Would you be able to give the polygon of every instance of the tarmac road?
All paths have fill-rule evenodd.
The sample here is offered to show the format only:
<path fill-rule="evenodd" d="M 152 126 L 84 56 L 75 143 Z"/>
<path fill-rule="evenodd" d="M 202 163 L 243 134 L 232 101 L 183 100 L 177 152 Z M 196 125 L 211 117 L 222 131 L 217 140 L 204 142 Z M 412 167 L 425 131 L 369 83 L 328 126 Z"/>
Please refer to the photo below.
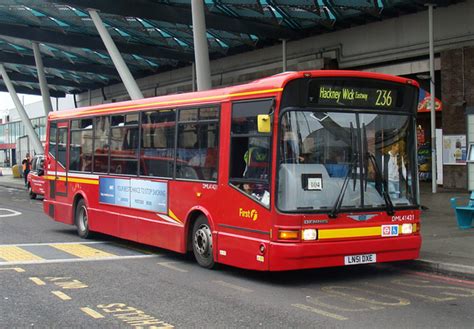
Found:
<path fill-rule="evenodd" d="M 76 236 L 74 227 L 56 223 L 43 214 L 40 200 L 29 200 L 25 191 L 0 187 L 0 328 L 158 328 L 162 327 L 193 328 L 384 328 L 471 328 L 474 321 L 474 281 L 383 265 L 358 266 L 330 269 L 276 273 L 264 273 L 241 270 L 224 266 L 212 271 L 201 268 L 189 257 L 100 235 L 94 240 L 82 240 Z"/>

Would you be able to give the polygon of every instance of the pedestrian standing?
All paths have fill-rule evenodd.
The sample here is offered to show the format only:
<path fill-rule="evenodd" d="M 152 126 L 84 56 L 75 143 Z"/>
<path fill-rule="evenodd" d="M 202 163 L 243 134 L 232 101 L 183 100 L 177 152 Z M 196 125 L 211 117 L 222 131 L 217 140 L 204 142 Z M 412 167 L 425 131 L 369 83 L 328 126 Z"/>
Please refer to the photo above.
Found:
<path fill-rule="evenodd" d="M 29 153 L 26 153 L 26 155 L 22 162 L 22 167 L 23 171 L 24 179 L 25 186 L 27 186 L 27 177 L 30 171 L 31 167 L 31 162 Z"/>

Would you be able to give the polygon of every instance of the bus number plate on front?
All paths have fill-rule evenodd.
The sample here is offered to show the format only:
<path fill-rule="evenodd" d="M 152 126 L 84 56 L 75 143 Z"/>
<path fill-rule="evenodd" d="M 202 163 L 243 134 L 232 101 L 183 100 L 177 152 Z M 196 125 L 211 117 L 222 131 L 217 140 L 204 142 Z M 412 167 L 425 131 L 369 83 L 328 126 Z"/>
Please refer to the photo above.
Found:
<path fill-rule="evenodd" d="M 360 264 L 375 263 L 376 261 L 376 254 L 364 254 L 362 255 L 357 255 L 345 256 L 344 263 L 345 261 L 345 265 L 353 265 Z"/>

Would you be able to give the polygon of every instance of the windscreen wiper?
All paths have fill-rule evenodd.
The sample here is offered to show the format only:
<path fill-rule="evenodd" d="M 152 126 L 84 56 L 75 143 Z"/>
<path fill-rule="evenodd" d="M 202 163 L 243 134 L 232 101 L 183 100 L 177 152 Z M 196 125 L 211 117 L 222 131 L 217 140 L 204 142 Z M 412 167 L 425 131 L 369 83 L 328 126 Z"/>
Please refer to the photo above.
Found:
<path fill-rule="evenodd" d="M 387 215 L 392 216 L 394 213 L 394 207 L 390 196 L 388 192 L 388 182 L 383 176 L 376 162 L 375 156 L 371 153 L 367 151 L 367 158 L 372 162 L 375 172 L 376 176 L 376 180 L 378 177 L 382 183 L 382 195 L 384 199 L 386 205 L 386 209 Z"/>
<path fill-rule="evenodd" d="M 354 181 L 354 191 L 355 189 L 355 178 L 356 174 L 354 172 L 354 166 L 359 158 L 357 150 L 353 153 L 353 157 L 343 182 L 341 189 L 329 215 L 330 218 L 336 218 L 339 211 L 340 211 L 347 186 L 349 182 L 349 177 L 350 179 L 351 175 Z M 354 130 L 352 122 L 350 124 L 350 134 L 351 150 L 356 150 L 356 145 L 354 135 Z"/>
<path fill-rule="evenodd" d="M 354 178 L 354 173 L 353 171 L 354 165 L 357 161 L 357 157 L 355 157 L 353 161 L 350 165 L 347 172 L 340 191 L 338 197 L 337 197 L 335 202 L 329 215 L 330 218 L 336 218 L 339 212 L 342 205 L 343 200 L 349 181 L 349 179 L 352 175 Z"/>

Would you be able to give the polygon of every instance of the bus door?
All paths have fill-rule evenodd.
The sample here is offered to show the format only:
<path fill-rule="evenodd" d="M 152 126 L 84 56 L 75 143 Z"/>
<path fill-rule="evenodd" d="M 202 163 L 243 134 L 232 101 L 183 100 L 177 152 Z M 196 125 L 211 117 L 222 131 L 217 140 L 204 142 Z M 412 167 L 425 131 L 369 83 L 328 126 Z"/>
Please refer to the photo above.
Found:
<path fill-rule="evenodd" d="M 59 122 L 56 127 L 51 126 L 50 136 L 50 140 L 55 142 L 50 144 L 50 152 L 55 160 L 49 169 L 54 172 L 54 180 L 51 181 L 50 190 L 50 198 L 55 200 L 57 196 L 67 197 L 67 190 L 68 178 L 67 173 L 68 145 L 68 122 Z"/>

